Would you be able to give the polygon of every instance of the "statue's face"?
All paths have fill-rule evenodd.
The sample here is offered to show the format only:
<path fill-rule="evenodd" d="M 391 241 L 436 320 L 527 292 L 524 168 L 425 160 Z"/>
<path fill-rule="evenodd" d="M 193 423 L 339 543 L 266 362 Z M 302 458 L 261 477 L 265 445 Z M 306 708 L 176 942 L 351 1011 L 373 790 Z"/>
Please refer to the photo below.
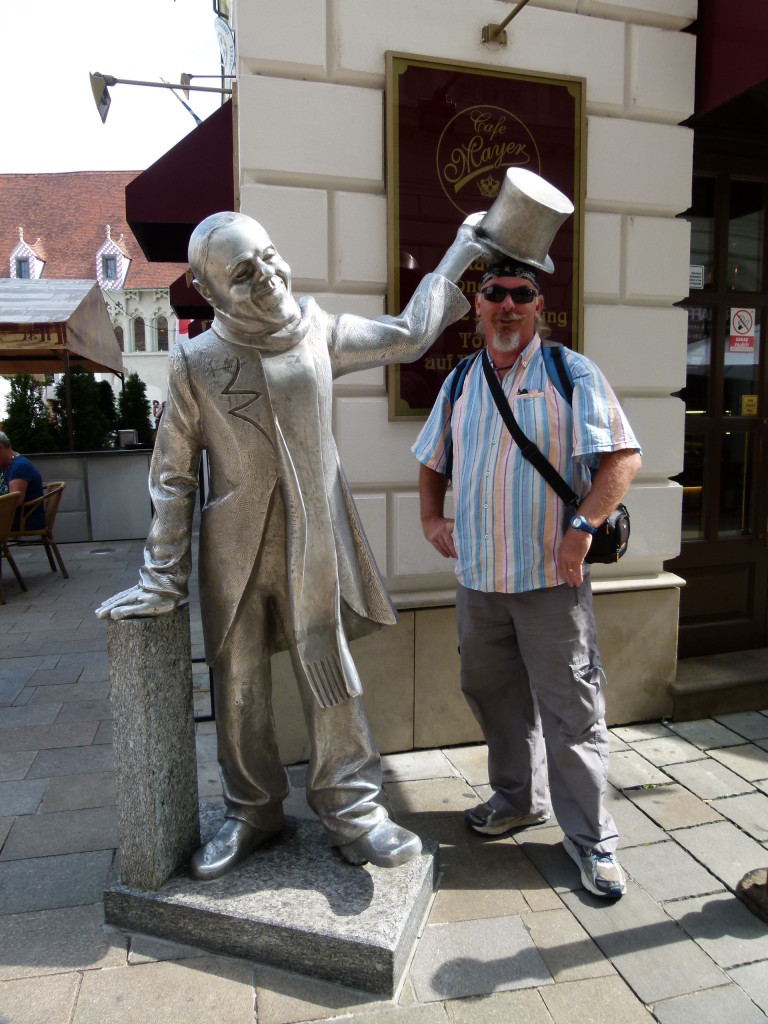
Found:
<path fill-rule="evenodd" d="M 257 222 L 250 220 L 239 220 L 215 231 L 211 239 L 205 267 L 205 284 L 214 308 L 241 320 L 250 322 L 267 330 L 278 330 L 299 316 L 300 312 L 291 292 L 291 270 L 277 252 L 265 230 Z"/>

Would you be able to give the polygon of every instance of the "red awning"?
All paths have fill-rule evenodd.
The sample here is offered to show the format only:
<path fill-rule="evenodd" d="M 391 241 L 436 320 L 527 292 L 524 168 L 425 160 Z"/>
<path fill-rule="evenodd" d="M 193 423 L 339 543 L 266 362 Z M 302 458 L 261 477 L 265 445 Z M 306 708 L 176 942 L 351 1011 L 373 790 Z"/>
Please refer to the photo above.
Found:
<path fill-rule="evenodd" d="M 188 241 L 194 227 L 208 215 L 224 210 L 234 210 L 234 185 L 236 170 L 234 163 L 232 100 L 228 101 L 126 186 L 126 218 L 147 259 L 154 262 L 186 262 Z"/>
<path fill-rule="evenodd" d="M 768 4 L 763 0 L 699 0 L 698 17 L 696 24 L 697 44 L 696 95 L 695 114 L 697 118 L 768 80 Z"/>

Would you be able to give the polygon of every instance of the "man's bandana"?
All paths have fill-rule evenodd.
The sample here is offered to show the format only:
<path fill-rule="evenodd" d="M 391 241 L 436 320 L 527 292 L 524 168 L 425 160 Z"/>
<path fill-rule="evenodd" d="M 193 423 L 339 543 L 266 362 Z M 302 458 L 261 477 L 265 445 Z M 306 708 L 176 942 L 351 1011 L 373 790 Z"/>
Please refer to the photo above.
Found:
<path fill-rule="evenodd" d="M 540 292 L 540 283 L 537 269 L 529 265 L 510 258 L 506 258 L 489 266 L 482 277 L 481 287 L 489 280 L 500 277 L 515 277 L 527 279 L 535 286 L 536 290 Z"/>

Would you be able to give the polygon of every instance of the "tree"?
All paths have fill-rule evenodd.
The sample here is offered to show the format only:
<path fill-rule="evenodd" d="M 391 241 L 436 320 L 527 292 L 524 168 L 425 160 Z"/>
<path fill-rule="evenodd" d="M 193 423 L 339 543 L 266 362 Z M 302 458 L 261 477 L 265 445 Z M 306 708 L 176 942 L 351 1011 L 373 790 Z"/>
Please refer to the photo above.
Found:
<path fill-rule="evenodd" d="M 155 439 L 150 421 L 150 404 L 146 394 L 146 386 L 137 373 L 133 372 L 126 378 L 124 386 L 118 398 L 118 411 L 120 427 L 124 429 L 133 429 L 137 431 L 138 443 L 150 447 Z"/>
<path fill-rule="evenodd" d="M 29 453 L 58 451 L 59 447 L 43 391 L 44 386 L 28 374 L 18 374 L 10 379 L 10 394 L 7 404 L 7 412 L 3 430 L 8 436 L 14 449 L 25 454 Z"/>
<path fill-rule="evenodd" d="M 113 447 L 116 416 L 113 397 L 110 405 L 101 384 L 111 392 L 108 382 L 96 382 L 93 373 L 81 367 L 75 367 L 70 372 L 70 391 L 72 418 L 73 450 L 82 451 L 92 451 Z M 61 450 L 69 450 L 69 438 L 66 407 L 66 379 L 62 377 L 55 389 L 54 411 L 58 438 Z"/>

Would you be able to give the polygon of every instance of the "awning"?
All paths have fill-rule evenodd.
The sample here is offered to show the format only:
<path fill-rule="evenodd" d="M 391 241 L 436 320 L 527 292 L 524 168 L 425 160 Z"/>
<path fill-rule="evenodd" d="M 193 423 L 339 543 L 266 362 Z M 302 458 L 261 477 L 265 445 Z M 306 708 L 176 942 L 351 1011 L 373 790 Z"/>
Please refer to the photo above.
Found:
<path fill-rule="evenodd" d="M 234 185 L 236 170 L 234 165 L 232 100 L 228 101 L 126 186 L 126 218 L 147 259 L 154 262 L 186 262 L 188 241 L 194 227 L 208 215 L 225 210 L 234 210 Z"/>
<path fill-rule="evenodd" d="M 695 116 L 698 117 L 768 81 L 768 4 L 763 0 L 699 0 L 698 16 L 695 28 L 697 39 L 696 95 Z"/>
<path fill-rule="evenodd" d="M 11 375 L 18 373 L 64 373 L 68 361 L 70 367 L 81 366 L 89 370 L 123 373 L 122 356 L 106 305 L 97 282 L 90 280 L 0 279 L 0 374 Z"/>

